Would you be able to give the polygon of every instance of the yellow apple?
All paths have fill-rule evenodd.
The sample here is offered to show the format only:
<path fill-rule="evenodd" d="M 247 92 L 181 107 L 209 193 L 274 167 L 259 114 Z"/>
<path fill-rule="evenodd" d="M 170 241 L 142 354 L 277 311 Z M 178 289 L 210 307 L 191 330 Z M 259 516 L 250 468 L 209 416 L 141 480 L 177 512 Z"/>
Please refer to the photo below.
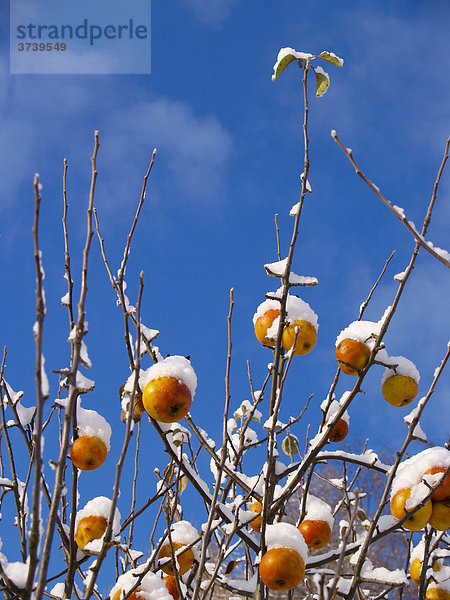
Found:
<path fill-rule="evenodd" d="M 83 435 L 75 439 L 70 450 L 70 456 L 73 463 L 78 469 L 88 471 L 96 469 L 104 463 L 107 455 L 107 449 L 105 443 L 99 438 L 95 436 Z"/>
<path fill-rule="evenodd" d="M 176 556 L 176 560 L 178 564 L 177 572 L 179 576 L 183 575 L 185 573 L 192 567 L 194 559 L 193 550 L 190 548 L 181 554 Z M 166 542 L 162 547 L 158 556 L 159 560 L 163 558 L 171 558 L 172 554 L 170 544 Z M 168 575 L 174 575 L 173 561 L 165 563 L 161 568 L 164 573 Z M 181 548 L 185 545 L 176 541 L 172 542 L 173 549 L 175 554 Z"/>
<path fill-rule="evenodd" d="M 255 513 L 255 517 L 250 521 L 249 520 L 248 524 L 254 531 L 259 532 L 261 527 L 262 520 L 262 516 L 260 514 L 262 511 L 262 506 L 260 502 L 256 501 L 249 506 L 249 510 Z"/>
<path fill-rule="evenodd" d="M 105 517 L 96 515 L 90 515 L 80 519 L 75 534 L 75 541 L 78 547 L 82 550 L 90 542 L 96 539 L 100 539 L 103 535 L 107 527 L 107 521 Z"/>
<path fill-rule="evenodd" d="M 450 600 L 450 592 L 447 590 L 442 588 L 436 587 L 430 587 L 430 585 L 427 589 L 426 594 L 426 600 Z"/>
<path fill-rule="evenodd" d="M 419 558 L 415 558 L 411 563 L 409 571 L 412 581 L 418 586 L 420 582 L 420 579 L 422 567 L 422 562 Z M 433 572 L 439 572 L 441 568 L 440 562 L 435 561 L 433 565 Z"/>
<path fill-rule="evenodd" d="M 192 396 L 188 387 L 180 380 L 174 377 L 164 376 L 149 381 L 144 388 L 142 398 L 144 407 L 146 411 L 151 417 L 160 422 L 169 423 L 178 422 L 187 415 L 192 401 Z"/>
<path fill-rule="evenodd" d="M 354 376 L 358 375 L 358 370 L 362 370 L 367 364 L 370 354 L 370 350 L 367 345 L 359 341 L 349 338 L 345 338 L 341 340 L 336 348 L 336 357 L 339 367 L 345 374 Z"/>
<path fill-rule="evenodd" d="M 276 590 L 291 590 L 302 581 L 305 571 L 305 565 L 302 557 L 294 550 L 290 548 L 272 548 L 264 554 L 259 565 L 259 571 L 262 581 L 269 589 Z"/>
<path fill-rule="evenodd" d="M 419 531 L 426 525 L 431 515 L 432 509 L 432 505 L 431 500 L 429 500 L 421 507 L 408 519 L 403 524 L 403 526 L 410 531 Z M 403 519 L 407 512 L 409 512 L 413 508 L 405 509 L 405 505 L 411 494 L 411 488 L 404 488 L 396 492 L 396 493 L 391 500 L 390 505 L 391 514 L 397 519 L 399 520 Z"/>
<path fill-rule="evenodd" d="M 319 520 L 314 520 L 306 519 L 301 522 L 298 528 L 302 534 L 308 547 L 311 548 L 319 549 L 328 543 L 331 537 L 331 529 L 327 521 Z"/>
<path fill-rule="evenodd" d="M 280 315 L 280 310 L 276 309 L 269 309 L 261 316 L 257 319 L 254 325 L 255 334 L 260 343 L 267 346 L 275 346 L 275 340 L 267 338 L 267 331 L 272 325 L 275 320 Z"/>
<path fill-rule="evenodd" d="M 295 338 L 297 337 L 293 354 L 297 356 L 301 355 L 305 355 L 311 351 L 316 344 L 317 336 L 316 328 L 309 322 L 305 320 L 296 320 L 285 328 L 282 335 L 282 344 L 285 350 L 290 350 L 294 343 Z M 296 328 L 298 328 L 298 335 L 296 332 Z"/>
<path fill-rule="evenodd" d="M 416 380 L 411 377 L 399 374 L 395 374 L 387 378 L 384 382 L 382 388 L 382 395 L 387 402 L 393 406 L 398 407 L 402 407 L 411 403 L 417 395 L 418 391 L 418 386 Z"/>
<path fill-rule="evenodd" d="M 439 531 L 445 531 L 450 528 L 450 500 L 445 500 L 441 501 L 432 501 L 432 512 L 428 522 L 433 528 Z"/>

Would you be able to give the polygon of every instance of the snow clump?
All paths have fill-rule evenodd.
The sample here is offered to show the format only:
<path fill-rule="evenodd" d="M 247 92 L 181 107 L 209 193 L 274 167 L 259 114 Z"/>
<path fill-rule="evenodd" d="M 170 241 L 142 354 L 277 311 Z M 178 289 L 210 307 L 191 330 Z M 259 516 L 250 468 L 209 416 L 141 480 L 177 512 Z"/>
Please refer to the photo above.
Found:
<path fill-rule="evenodd" d="M 175 355 L 173 356 L 169 356 L 148 368 L 147 370 L 142 373 L 139 379 L 139 386 L 142 391 L 148 382 L 163 377 L 171 377 L 176 379 L 183 383 L 189 388 L 192 397 L 194 396 L 197 385 L 197 378 L 194 370 L 191 365 L 189 360 L 182 356 Z"/>

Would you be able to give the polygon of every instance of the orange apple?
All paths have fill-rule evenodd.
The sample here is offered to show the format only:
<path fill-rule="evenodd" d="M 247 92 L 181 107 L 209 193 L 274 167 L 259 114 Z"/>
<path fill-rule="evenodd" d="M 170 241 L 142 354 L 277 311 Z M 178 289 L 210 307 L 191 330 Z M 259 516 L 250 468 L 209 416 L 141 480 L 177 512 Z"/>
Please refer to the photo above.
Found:
<path fill-rule="evenodd" d="M 445 479 L 442 485 L 435 491 L 431 497 L 432 501 L 441 501 L 450 498 L 450 473 L 445 478 Z M 443 467 L 434 466 L 436 467 L 432 467 L 425 471 L 424 475 L 427 474 L 445 473 L 447 468 Z"/>
<path fill-rule="evenodd" d="M 294 343 L 295 338 L 297 337 L 293 354 L 297 356 L 301 355 L 305 355 L 311 351 L 316 344 L 317 336 L 316 328 L 309 322 L 305 320 L 296 320 L 285 328 L 282 335 L 282 344 L 285 350 L 290 350 Z M 296 328 L 300 329 L 299 330 L 297 335 Z"/>
<path fill-rule="evenodd" d="M 311 548 L 319 549 L 328 543 L 331 537 L 331 529 L 327 521 L 319 520 L 314 520 L 306 519 L 301 522 L 298 528 L 302 534 L 308 547 Z"/>
<path fill-rule="evenodd" d="M 171 423 L 178 422 L 187 415 L 192 401 L 192 395 L 185 383 L 175 377 L 163 376 L 149 381 L 144 388 L 142 400 L 146 412 L 153 418 L 158 421 L 166 423 Z"/>
<path fill-rule="evenodd" d="M 350 338 L 346 338 L 341 340 L 336 348 L 336 357 L 339 367 L 345 374 L 354 376 L 358 375 L 358 370 L 362 370 L 367 364 L 370 354 L 370 350 L 367 345 L 359 341 Z"/>
<path fill-rule="evenodd" d="M 402 407 L 411 403 L 417 395 L 418 391 L 418 385 L 415 379 L 411 377 L 399 374 L 395 374 L 387 378 L 382 385 L 382 395 L 387 402 L 393 406 L 398 407 Z"/>
<path fill-rule="evenodd" d="M 262 516 L 260 516 L 260 514 L 262 511 L 262 506 L 260 502 L 256 501 L 249 506 L 249 510 L 253 512 L 257 515 L 259 515 L 259 516 L 255 516 L 252 520 L 248 522 L 248 524 L 254 531 L 259 532 L 260 532 L 261 525 L 262 521 Z"/>
<path fill-rule="evenodd" d="M 410 531 L 419 531 L 426 525 L 431 515 L 432 509 L 432 502 L 429 500 L 408 519 L 403 524 L 403 526 Z M 392 498 L 390 504 L 391 513 L 396 519 L 401 520 L 411 509 L 405 509 L 405 505 L 411 494 L 411 488 L 404 488 L 396 492 L 396 493 Z"/>
<path fill-rule="evenodd" d="M 272 325 L 275 320 L 280 315 L 280 310 L 276 309 L 268 309 L 262 316 L 258 317 L 254 325 L 255 334 L 260 343 L 267 346 L 275 346 L 275 340 L 267 338 L 267 331 Z"/>
<path fill-rule="evenodd" d="M 105 517 L 96 515 L 90 515 L 80 519 L 75 534 L 75 541 L 78 547 L 82 550 L 90 542 L 96 539 L 100 539 L 103 535 L 107 527 L 107 521 Z"/>
<path fill-rule="evenodd" d="M 100 467 L 105 461 L 107 454 L 107 449 L 105 443 L 99 438 L 95 436 L 83 435 L 75 439 L 70 450 L 70 456 L 74 466 L 81 470 L 89 471 Z"/>
<path fill-rule="evenodd" d="M 194 559 L 193 550 L 190 548 L 181 554 L 176 556 L 176 560 L 178 564 L 177 572 L 179 576 L 183 575 L 185 573 L 192 567 Z M 162 547 L 158 556 L 159 560 L 163 558 L 171 558 L 172 554 L 170 544 L 166 542 Z M 161 568 L 164 573 L 168 575 L 174 575 L 173 562 L 170 562 L 161 567 Z M 174 553 L 186 545 L 175 541 L 172 542 Z"/>
<path fill-rule="evenodd" d="M 439 531 L 445 531 L 450 529 L 450 500 L 445 500 L 441 501 L 432 501 L 432 512 L 428 522 L 433 528 Z"/>
<path fill-rule="evenodd" d="M 329 441 L 332 442 L 339 442 L 343 440 L 347 435 L 349 430 L 349 426 L 346 420 L 340 419 L 332 430 L 330 434 Z"/>
<path fill-rule="evenodd" d="M 290 548 L 272 548 L 264 554 L 259 565 L 259 570 L 260 576 L 263 582 L 269 589 L 276 590 L 291 590 L 302 581 L 305 571 L 305 566 L 303 558 L 294 550 Z"/>
<path fill-rule="evenodd" d="M 168 575 L 162 579 L 168 591 L 173 598 L 175 600 L 179 600 L 179 592 L 177 587 L 176 580 L 175 576 L 171 575 Z"/>
<path fill-rule="evenodd" d="M 430 587 L 430 585 L 427 589 L 426 594 L 426 600 L 450 600 L 450 592 L 447 590 L 442 588 L 436 587 Z"/>

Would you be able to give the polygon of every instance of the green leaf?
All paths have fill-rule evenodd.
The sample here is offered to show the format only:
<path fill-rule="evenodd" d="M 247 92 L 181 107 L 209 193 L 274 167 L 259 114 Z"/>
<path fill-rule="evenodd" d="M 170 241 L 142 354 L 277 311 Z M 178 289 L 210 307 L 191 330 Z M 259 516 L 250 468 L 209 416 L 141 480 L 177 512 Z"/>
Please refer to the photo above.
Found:
<path fill-rule="evenodd" d="M 278 54 L 277 61 L 274 66 L 274 73 L 272 76 L 273 81 L 286 69 L 289 64 L 295 60 L 300 61 L 306 60 L 314 57 L 313 55 L 308 53 L 298 52 L 290 47 L 286 47 L 281 49 Z"/>
<path fill-rule="evenodd" d="M 319 97 L 325 94 L 330 84 L 330 80 L 328 74 L 320 67 L 314 67 L 314 70 L 316 78 L 316 97 Z"/>
<path fill-rule="evenodd" d="M 275 81 L 275 80 L 286 68 L 290 63 L 296 60 L 295 56 L 289 54 L 285 56 L 274 66 L 274 73 L 272 76 L 272 80 Z"/>
<path fill-rule="evenodd" d="M 342 59 L 333 53 L 334 52 L 323 51 L 318 57 L 336 66 L 342 67 L 344 63 L 343 59 Z"/>

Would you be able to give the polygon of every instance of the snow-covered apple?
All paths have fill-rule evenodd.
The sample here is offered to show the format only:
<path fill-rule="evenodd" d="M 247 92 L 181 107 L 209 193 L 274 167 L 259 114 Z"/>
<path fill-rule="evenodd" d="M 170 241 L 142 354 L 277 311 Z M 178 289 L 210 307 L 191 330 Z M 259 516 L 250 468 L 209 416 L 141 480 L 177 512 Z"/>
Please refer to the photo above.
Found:
<path fill-rule="evenodd" d="M 161 570 L 168 575 L 174 575 L 175 571 L 176 570 L 179 576 L 184 574 L 192 567 L 194 559 L 193 549 L 189 548 L 182 553 L 176 555 L 175 559 L 176 559 L 177 566 L 174 570 L 173 560 L 162 565 Z M 172 558 L 172 552 L 170 544 L 168 542 L 162 546 L 158 558 L 159 560 L 167 558 Z M 186 545 L 179 542 L 172 541 L 174 555 L 179 550 Z"/>
<path fill-rule="evenodd" d="M 271 337 L 267 337 L 267 331 L 272 325 L 275 320 L 279 317 L 280 311 L 281 310 L 273 308 L 269 309 L 260 316 L 257 317 L 254 323 L 254 328 L 255 334 L 260 343 L 267 346 L 275 346 L 275 340 Z"/>
<path fill-rule="evenodd" d="M 261 527 L 262 519 L 261 513 L 262 511 L 262 505 L 259 501 L 255 501 L 249 506 L 249 510 L 255 513 L 255 517 L 247 523 L 254 531 L 259 532 Z"/>
<path fill-rule="evenodd" d="M 419 531 L 426 525 L 431 515 L 432 509 L 432 505 L 431 500 L 427 500 L 424 505 L 419 508 L 416 512 L 403 523 L 403 526 L 410 531 Z M 411 488 L 404 488 L 397 491 L 392 498 L 390 504 L 391 513 L 396 519 L 400 520 L 404 518 L 407 512 L 411 511 L 414 507 L 405 508 L 408 500 L 411 495 Z"/>
<path fill-rule="evenodd" d="M 295 356 L 305 355 L 313 349 L 317 340 L 317 331 L 313 324 L 305 320 L 296 320 L 290 324 L 283 330 L 282 339 L 282 344 L 285 350 L 290 350 L 293 346 L 295 340 L 295 347 L 293 353 Z"/>
<path fill-rule="evenodd" d="M 362 342 L 351 338 L 345 338 L 339 342 L 336 348 L 336 357 L 339 367 L 345 374 L 354 376 L 358 375 L 358 371 L 362 370 L 367 364 L 370 354 L 370 350 L 368 346 Z"/>
<path fill-rule="evenodd" d="M 450 498 L 450 474 L 447 474 L 444 481 L 437 490 L 433 493 L 432 498 L 431 496 L 432 501 L 441 501 Z M 435 466 L 428 469 L 424 472 L 424 475 L 434 475 L 439 473 L 444 474 L 446 471 L 446 467 Z"/>
<path fill-rule="evenodd" d="M 107 448 L 103 440 L 96 436 L 86 435 L 82 435 L 74 440 L 70 450 L 70 456 L 73 464 L 80 470 L 88 471 L 96 469 L 102 465 L 106 459 L 107 453 Z"/>
<path fill-rule="evenodd" d="M 387 363 L 392 366 L 386 368 L 382 378 L 382 394 L 385 400 L 394 407 L 402 407 L 411 403 L 417 395 L 418 391 L 418 383 L 420 379 L 420 375 L 414 363 L 402 356 L 391 356 L 387 358 Z"/>
<path fill-rule="evenodd" d="M 420 579 L 422 567 L 422 561 L 418 558 L 414 558 L 411 563 L 409 571 L 412 581 L 418 586 L 420 582 Z M 439 572 L 441 568 L 440 562 L 435 561 L 432 568 L 434 572 Z"/>
<path fill-rule="evenodd" d="M 186 416 L 190 408 L 197 384 L 197 378 L 189 360 L 182 356 L 170 356 L 153 365 L 140 376 L 139 387 L 143 392 L 142 399 L 144 407 L 149 416 L 158 421 L 165 423 L 176 423 Z"/>
<path fill-rule="evenodd" d="M 433 584 L 427 587 L 426 594 L 426 600 L 450 600 L 450 590 L 440 586 Z"/>
<path fill-rule="evenodd" d="M 110 600 L 121 600 L 126 597 L 132 600 L 173 600 L 162 579 L 154 573 L 150 571 L 143 574 L 143 567 L 141 566 L 126 572 L 119 576 L 115 584 L 109 593 Z M 135 588 L 138 578 L 140 581 L 137 587 Z"/>
<path fill-rule="evenodd" d="M 86 545 L 94 540 L 101 538 L 105 532 L 107 527 L 107 520 L 105 517 L 97 515 L 90 515 L 80 519 L 75 532 L 75 541 L 78 547 L 83 551 Z"/>
<path fill-rule="evenodd" d="M 327 521 L 306 519 L 299 524 L 299 529 L 303 536 L 308 547 L 311 548 L 319 549 L 328 543 L 331 537 L 331 528 Z"/>
<path fill-rule="evenodd" d="M 151 417 L 158 421 L 165 423 L 171 423 L 178 422 L 187 415 L 192 401 L 192 397 L 189 388 L 181 381 L 173 377 L 160 377 L 147 383 L 143 391 L 143 404 L 146 411 Z"/>
<path fill-rule="evenodd" d="M 385 380 L 382 386 L 382 394 L 385 400 L 391 405 L 397 407 L 401 407 L 406 406 L 412 402 L 417 395 L 418 391 L 418 387 L 417 382 L 413 378 L 400 374 L 396 374 L 391 376 Z"/>
<path fill-rule="evenodd" d="M 276 590 L 291 590 L 302 581 L 305 571 L 305 564 L 300 554 L 291 548 L 276 547 L 269 550 L 263 555 L 259 565 L 259 572 L 262 580 L 269 589 Z"/>

